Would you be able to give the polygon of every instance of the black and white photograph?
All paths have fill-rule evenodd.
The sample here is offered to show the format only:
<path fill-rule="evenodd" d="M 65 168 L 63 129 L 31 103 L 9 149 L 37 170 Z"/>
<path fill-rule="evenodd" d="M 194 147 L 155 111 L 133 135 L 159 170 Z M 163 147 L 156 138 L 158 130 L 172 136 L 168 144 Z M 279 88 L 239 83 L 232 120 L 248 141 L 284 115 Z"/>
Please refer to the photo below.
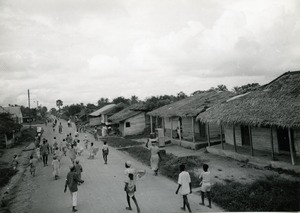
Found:
<path fill-rule="evenodd" d="M 300 212 L 300 0 L 0 0 L 0 213 L 65 213 L 69 212 L 102 213 L 265 212 Z"/>

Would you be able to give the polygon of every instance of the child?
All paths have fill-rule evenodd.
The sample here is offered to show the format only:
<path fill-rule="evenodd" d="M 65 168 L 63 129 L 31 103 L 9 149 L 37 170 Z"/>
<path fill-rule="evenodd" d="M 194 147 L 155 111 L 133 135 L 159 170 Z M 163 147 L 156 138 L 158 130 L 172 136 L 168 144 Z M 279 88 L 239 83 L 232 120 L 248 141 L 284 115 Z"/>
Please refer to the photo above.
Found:
<path fill-rule="evenodd" d="M 62 156 L 62 152 L 57 148 L 59 147 L 57 147 L 54 152 L 54 155 L 58 160 L 60 163 Z"/>
<path fill-rule="evenodd" d="M 64 138 L 61 144 L 61 150 L 66 157 L 67 147 L 66 138 L 65 140 Z"/>
<path fill-rule="evenodd" d="M 30 172 L 33 177 L 35 176 L 36 168 L 36 164 L 37 160 L 33 158 L 33 154 L 32 156 L 31 154 L 29 163 L 30 167 Z"/>
<path fill-rule="evenodd" d="M 127 180 L 125 182 L 125 190 L 127 195 L 127 199 L 129 207 L 126 207 L 126 210 L 132 210 L 130 202 L 130 197 L 132 198 L 137 208 L 137 212 L 139 213 L 140 212 L 140 208 L 139 207 L 136 199 L 135 196 L 136 187 L 134 178 L 134 174 L 133 173 L 129 173 L 128 176 Z"/>
<path fill-rule="evenodd" d="M 90 159 L 94 159 L 94 150 L 93 143 L 92 141 L 89 152 L 90 153 L 89 158 Z"/>
<path fill-rule="evenodd" d="M 208 171 L 208 167 L 210 167 L 206 164 L 203 164 L 203 171 L 200 175 L 199 177 L 200 181 L 201 193 L 202 203 L 199 204 L 204 205 L 204 194 L 206 191 L 209 203 L 208 207 L 211 208 L 211 193 L 210 195 L 211 186 L 210 179 L 211 181 L 210 171 Z"/>
<path fill-rule="evenodd" d="M 60 164 L 57 158 L 56 157 L 55 155 L 53 158 L 52 164 L 53 168 L 53 175 L 55 180 L 57 180 L 59 175 L 59 172 Z"/>
<path fill-rule="evenodd" d="M 181 209 L 185 211 L 185 207 L 186 205 L 190 213 L 191 211 L 187 196 L 188 194 L 192 193 L 191 185 L 191 181 L 189 173 L 185 171 L 185 165 L 181 163 L 180 168 L 181 173 L 179 174 L 178 181 L 178 187 L 176 191 L 176 195 L 181 187 L 181 194 L 183 197 L 183 206 Z"/>
<path fill-rule="evenodd" d="M 107 163 L 107 157 L 109 153 L 109 151 L 108 146 L 106 141 L 105 140 L 103 147 L 102 146 L 102 150 L 103 158 L 106 165 Z"/>
<path fill-rule="evenodd" d="M 13 170 L 16 170 L 19 163 L 18 161 L 18 157 L 17 154 L 14 154 L 14 156 L 12 162 Z"/>
<path fill-rule="evenodd" d="M 76 150 L 77 155 L 79 155 L 79 157 L 82 153 L 84 149 L 80 142 L 79 138 L 77 141 Z"/>
<path fill-rule="evenodd" d="M 72 164 L 74 164 L 76 157 L 76 151 L 74 146 L 72 144 L 71 147 L 69 150 L 69 154 Z"/>
<path fill-rule="evenodd" d="M 38 145 L 36 148 L 36 152 L 37 160 L 39 161 L 41 158 L 40 150 L 40 146 Z"/>
<path fill-rule="evenodd" d="M 87 149 L 88 149 L 88 145 L 89 141 L 87 137 L 87 135 L 85 135 L 85 137 L 83 141 L 84 141 L 85 147 Z"/>
<path fill-rule="evenodd" d="M 75 168 L 77 174 L 79 178 L 80 180 L 81 178 L 81 174 L 83 171 L 82 167 L 79 163 L 79 162 L 78 158 L 76 161 Z"/>
<path fill-rule="evenodd" d="M 58 143 L 56 139 L 56 137 L 54 137 L 52 146 L 52 150 L 51 153 L 53 154 L 57 147 L 58 147 Z"/>

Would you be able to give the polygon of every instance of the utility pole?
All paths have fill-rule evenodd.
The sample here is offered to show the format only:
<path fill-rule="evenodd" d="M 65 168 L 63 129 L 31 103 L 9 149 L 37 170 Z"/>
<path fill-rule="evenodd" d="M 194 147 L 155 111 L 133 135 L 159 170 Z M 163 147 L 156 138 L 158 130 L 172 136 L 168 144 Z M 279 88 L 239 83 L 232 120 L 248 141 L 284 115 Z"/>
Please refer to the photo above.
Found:
<path fill-rule="evenodd" d="M 39 101 L 37 101 L 37 108 L 38 110 L 38 105 Z"/>
<path fill-rule="evenodd" d="M 30 103 L 30 92 L 28 88 L 28 101 L 29 111 L 29 115 L 30 129 L 31 127 L 31 116 Z"/>
<path fill-rule="evenodd" d="M 30 92 L 28 88 L 28 106 L 30 110 Z"/>

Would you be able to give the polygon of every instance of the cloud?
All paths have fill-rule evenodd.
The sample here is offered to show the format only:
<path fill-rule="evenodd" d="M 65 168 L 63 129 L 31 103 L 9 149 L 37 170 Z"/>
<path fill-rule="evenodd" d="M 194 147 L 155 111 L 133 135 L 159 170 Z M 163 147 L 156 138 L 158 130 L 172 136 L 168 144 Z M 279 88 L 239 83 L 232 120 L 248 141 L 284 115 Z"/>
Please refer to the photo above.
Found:
<path fill-rule="evenodd" d="M 44 1 L 32 0 L 20 1 L 12 0 L 1 2 L 0 13 L 0 92 L 0 105 L 11 103 L 26 104 L 26 89 L 31 89 L 34 97 L 46 105 L 54 106 L 57 98 L 63 99 L 65 104 L 95 102 L 101 97 L 113 98 L 120 95 L 128 97 L 135 94 L 142 98 L 152 95 L 164 94 L 175 94 L 180 91 L 190 93 L 199 89 L 207 89 L 222 83 L 230 87 L 244 83 L 260 82 L 265 83 L 286 71 L 300 69 L 300 31 L 299 14 L 300 4 L 295 0 L 277 0 L 205 1 L 193 0 L 189 1 L 117 0 L 106 1 L 60 0 Z"/>

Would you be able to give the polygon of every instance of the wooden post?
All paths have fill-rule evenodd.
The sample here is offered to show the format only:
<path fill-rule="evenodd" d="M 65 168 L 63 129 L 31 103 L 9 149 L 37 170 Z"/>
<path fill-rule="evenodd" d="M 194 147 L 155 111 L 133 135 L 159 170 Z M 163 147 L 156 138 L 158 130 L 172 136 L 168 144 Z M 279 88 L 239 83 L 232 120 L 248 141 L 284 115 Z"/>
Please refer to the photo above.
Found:
<path fill-rule="evenodd" d="M 194 124 L 194 117 L 192 117 L 192 135 L 193 143 L 195 143 L 195 137 Z"/>
<path fill-rule="evenodd" d="M 237 152 L 236 142 L 235 129 L 235 125 L 233 125 L 233 133 L 234 147 L 234 151 Z"/>
<path fill-rule="evenodd" d="M 295 165 L 294 155 L 292 140 L 291 130 L 292 129 L 288 128 L 289 142 L 290 149 L 291 159 L 292 165 Z"/>
<path fill-rule="evenodd" d="M 272 160 L 274 160 L 275 159 L 274 152 L 273 135 L 273 129 L 271 126 L 270 130 L 271 144 L 271 152 Z"/>
<path fill-rule="evenodd" d="M 157 130 L 158 126 L 158 116 L 156 116 L 156 126 L 155 126 Z"/>
<path fill-rule="evenodd" d="M 209 123 L 207 123 L 207 134 L 208 142 L 208 146 L 210 146 L 210 134 L 209 127 Z"/>
<path fill-rule="evenodd" d="M 220 138 L 221 142 L 222 150 L 224 150 L 223 137 L 222 125 L 220 125 Z"/>
<path fill-rule="evenodd" d="M 249 132 L 249 137 L 251 149 L 251 156 L 254 156 L 253 142 L 252 139 L 252 130 L 250 125 L 248 126 Z"/>
<path fill-rule="evenodd" d="M 153 133 L 153 120 L 151 114 L 150 116 L 150 123 L 151 133 Z"/>
<path fill-rule="evenodd" d="M 173 138 L 173 117 L 171 117 L 171 142 Z"/>

